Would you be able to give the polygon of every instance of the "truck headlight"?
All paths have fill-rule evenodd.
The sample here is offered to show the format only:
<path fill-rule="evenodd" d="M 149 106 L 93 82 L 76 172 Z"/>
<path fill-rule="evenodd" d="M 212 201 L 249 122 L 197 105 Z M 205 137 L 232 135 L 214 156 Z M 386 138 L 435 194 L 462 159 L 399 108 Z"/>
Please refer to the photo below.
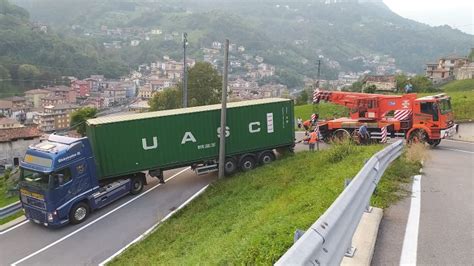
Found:
<path fill-rule="evenodd" d="M 47 217 L 48 222 L 52 222 L 54 218 L 53 215 L 53 213 L 49 213 L 48 212 Z"/>

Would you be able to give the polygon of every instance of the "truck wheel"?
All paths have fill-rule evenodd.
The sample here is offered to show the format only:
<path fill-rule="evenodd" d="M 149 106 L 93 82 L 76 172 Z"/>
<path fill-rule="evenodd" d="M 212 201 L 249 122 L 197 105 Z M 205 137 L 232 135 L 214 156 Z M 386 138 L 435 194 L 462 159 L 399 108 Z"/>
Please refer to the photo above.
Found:
<path fill-rule="evenodd" d="M 332 141 L 339 142 L 348 141 L 346 140 L 351 140 L 351 134 L 345 129 L 338 129 L 333 133 L 332 137 Z"/>
<path fill-rule="evenodd" d="M 428 140 L 428 144 L 433 148 L 439 145 L 441 141 L 441 139 L 436 139 L 434 140 Z"/>
<path fill-rule="evenodd" d="M 274 155 L 273 151 L 263 151 L 259 156 L 258 160 L 259 164 L 264 165 L 270 163 L 275 160 L 275 153 Z"/>
<path fill-rule="evenodd" d="M 139 194 L 143 189 L 144 185 L 143 183 L 143 179 L 140 177 L 133 177 L 131 181 L 131 186 L 130 193 L 133 195 Z"/>
<path fill-rule="evenodd" d="M 224 165 L 224 172 L 226 176 L 229 176 L 234 174 L 237 170 L 237 164 L 236 159 L 228 157 L 230 158 L 226 158 Z"/>
<path fill-rule="evenodd" d="M 412 144 L 413 143 L 422 143 L 422 144 L 426 143 L 428 139 L 427 135 L 425 131 L 421 129 L 417 130 L 414 130 L 410 135 L 408 141 L 408 143 Z"/>
<path fill-rule="evenodd" d="M 89 205 L 83 202 L 79 202 L 78 204 L 74 205 L 70 211 L 69 215 L 69 219 L 70 223 L 74 224 L 78 224 L 86 220 L 89 214 L 90 210 Z"/>
<path fill-rule="evenodd" d="M 251 156 L 246 155 L 242 160 L 241 158 L 240 165 L 240 169 L 244 172 L 254 169 L 256 165 L 256 160 Z"/>

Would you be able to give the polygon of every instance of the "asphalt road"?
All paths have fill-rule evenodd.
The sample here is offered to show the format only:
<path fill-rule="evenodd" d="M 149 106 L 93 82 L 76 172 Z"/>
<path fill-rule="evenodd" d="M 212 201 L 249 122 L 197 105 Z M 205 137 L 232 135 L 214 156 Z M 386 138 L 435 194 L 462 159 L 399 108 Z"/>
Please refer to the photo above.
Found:
<path fill-rule="evenodd" d="M 10 231 L 0 235 L 0 265 L 96 265 L 102 262 L 142 234 L 200 190 L 217 178 L 216 173 L 199 176 L 189 169 L 181 168 L 165 172 L 165 179 L 172 177 L 165 185 L 158 185 L 157 179 L 149 177 L 148 184 L 143 192 L 136 196 L 127 196 L 98 211 L 93 212 L 86 222 L 78 225 L 70 225 L 57 229 L 50 229 L 33 223 L 27 222 Z M 308 145 L 298 144 L 295 151 L 308 150 Z M 300 140 L 303 133 L 297 133 L 296 139 Z M 328 146 L 321 144 L 321 149 Z"/>
<path fill-rule="evenodd" d="M 405 236 L 412 199 L 408 197 L 385 211 L 379 232 L 374 255 L 372 265 L 397 265 L 401 263 L 401 257 L 404 241 L 415 241 L 418 247 L 410 252 L 418 265 L 472 265 L 474 261 L 474 221 L 473 217 L 474 211 L 473 187 L 474 173 L 474 143 L 451 141 L 442 141 L 439 147 L 429 151 L 430 157 L 425 163 L 421 179 L 420 202 L 418 225 L 418 235 Z"/>
<path fill-rule="evenodd" d="M 137 196 L 136 200 L 131 196 L 127 196 L 108 206 L 93 213 L 85 223 L 73 226 L 69 225 L 59 229 L 50 229 L 29 222 L 7 233 L 0 236 L 0 265 L 6 265 L 22 261 L 17 265 L 87 265 L 98 264 L 110 256 L 144 232 L 150 227 L 184 202 L 195 193 L 215 179 L 215 175 L 196 176 L 192 170 L 175 169 L 165 172 L 165 179 L 176 175 L 164 185 L 158 186 L 157 179 L 149 178 L 149 184 L 144 192 Z"/>

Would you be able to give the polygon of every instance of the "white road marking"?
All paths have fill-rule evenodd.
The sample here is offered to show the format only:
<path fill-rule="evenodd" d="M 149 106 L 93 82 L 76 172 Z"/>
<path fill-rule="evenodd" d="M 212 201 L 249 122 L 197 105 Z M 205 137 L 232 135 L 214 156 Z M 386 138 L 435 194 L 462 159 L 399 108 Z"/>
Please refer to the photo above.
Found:
<path fill-rule="evenodd" d="M 417 252 L 418 236 L 420 215 L 421 203 L 421 175 L 416 175 L 413 181 L 412 192 L 412 196 L 409 214 L 405 233 L 402 250 L 400 261 L 400 265 L 416 265 L 417 259 Z"/>
<path fill-rule="evenodd" d="M 454 149 L 441 147 L 439 148 L 443 150 L 448 150 L 457 152 L 461 152 L 470 154 L 474 154 L 474 152 L 470 151 L 462 150 L 458 149 Z"/>
<path fill-rule="evenodd" d="M 5 230 L 0 232 L 0 235 L 6 234 L 6 233 L 19 227 L 29 222 L 29 220 L 26 220 L 22 222 Z"/>
<path fill-rule="evenodd" d="M 193 195 L 182 204 L 176 209 L 171 212 L 157 223 L 147 230 L 142 234 L 118 251 L 111 256 L 100 263 L 99 266 L 103 266 L 119 255 L 123 252 L 129 247 L 135 243 L 136 243 L 152 232 L 156 227 L 165 221 L 169 218 L 175 213 L 185 206 L 195 198 L 205 191 L 209 185 L 207 185 Z"/>
<path fill-rule="evenodd" d="M 442 141 L 456 142 L 461 143 L 469 144 L 474 145 L 474 142 L 473 142 L 458 140 L 443 139 Z"/>
<path fill-rule="evenodd" d="M 117 207 L 91 222 L 78 229 L 63 237 L 27 256 L 13 263 L 12 266 L 14 266 L 50 248 L 76 234 L 106 217 L 125 206 L 138 199 L 142 197 L 153 190 L 161 185 L 160 183 L 153 187 Z M 191 168 L 190 167 L 186 167 L 186 168 L 175 174 L 166 180 L 166 181 L 170 180 L 184 172 Z"/>

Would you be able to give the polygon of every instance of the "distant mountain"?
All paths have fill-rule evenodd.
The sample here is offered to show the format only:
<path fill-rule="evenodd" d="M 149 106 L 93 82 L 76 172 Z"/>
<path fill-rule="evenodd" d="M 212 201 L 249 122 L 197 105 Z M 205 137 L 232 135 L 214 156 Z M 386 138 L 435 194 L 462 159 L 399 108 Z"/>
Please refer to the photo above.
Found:
<path fill-rule="evenodd" d="M 111 57 L 107 57 L 102 46 L 91 40 L 86 40 L 63 36 L 55 33 L 50 26 L 40 23 L 34 23 L 30 21 L 28 12 L 24 9 L 10 3 L 6 0 L 0 0 L 0 87 L 3 97 L 6 91 L 12 94 L 21 89 L 60 82 L 62 76 L 68 76 L 85 77 L 91 74 L 101 73 L 111 77 L 118 77 L 128 72 L 128 68 Z"/>
<path fill-rule="evenodd" d="M 108 28 L 123 27 L 142 27 L 148 29 L 159 28 L 165 33 L 188 31 L 191 47 L 191 53 L 196 56 L 200 55 L 199 49 L 205 46 L 209 47 L 213 41 L 222 41 L 227 37 L 234 43 L 244 45 L 250 54 L 262 56 L 267 63 L 276 65 L 278 69 L 288 71 L 296 75 L 315 77 L 317 60 L 323 57 L 323 77 L 334 78 L 339 71 L 362 71 L 368 69 L 367 62 L 379 60 L 376 58 L 394 58 L 396 67 L 404 71 L 422 73 L 425 64 L 445 55 L 466 55 L 474 44 L 472 36 L 446 26 L 434 27 L 403 18 L 393 12 L 380 1 L 331 1 L 305 0 L 289 1 L 261 0 L 257 1 L 241 0 L 136 0 L 15 0 L 14 2 L 29 10 L 33 20 L 51 24 L 54 28 L 63 33 L 76 36 L 100 30 L 103 25 Z M 124 61 L 131 65 L 152 61 L 167 53 L 179 57 L 181 53 L 180 39 L 175 37 L 173 42 L 156 39 L 138 47 L 122 49 L 119 53 Z M 96 38 L 103 40 L 103 36 Z"/>

